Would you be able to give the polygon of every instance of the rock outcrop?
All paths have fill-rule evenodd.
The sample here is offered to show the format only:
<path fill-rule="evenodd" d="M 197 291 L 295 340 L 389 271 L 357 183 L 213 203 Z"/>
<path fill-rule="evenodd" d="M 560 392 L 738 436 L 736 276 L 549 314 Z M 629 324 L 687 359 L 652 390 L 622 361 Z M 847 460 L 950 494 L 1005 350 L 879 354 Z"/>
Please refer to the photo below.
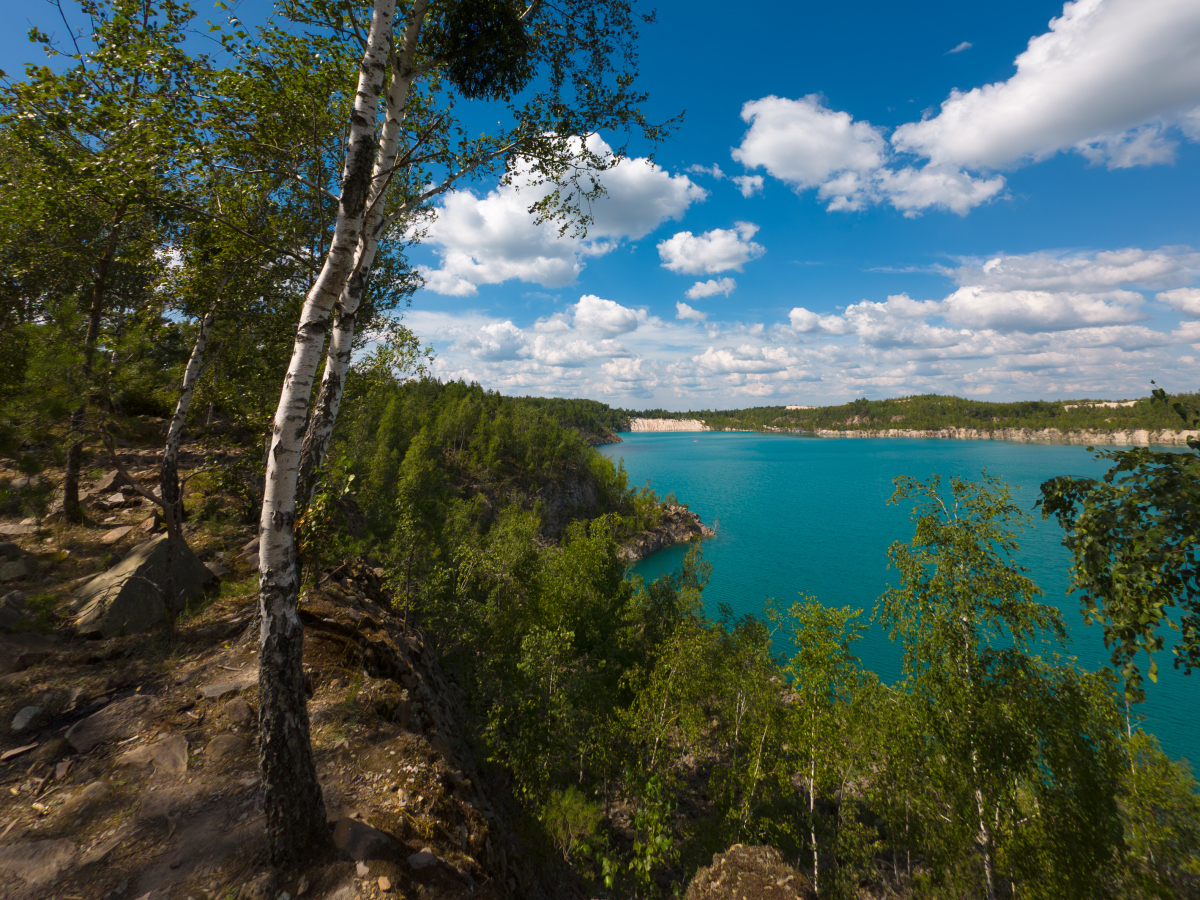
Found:
<path fill-rule="evenodd" d="M 704 432 L 713 430 L 702 421 L 697 419 L 630 418 L 629 423 L 629 431 L 634 432 Z"/>
<path fill-rule="evenodd" d="M 935 429 L 898 429 L 844 430 L 820 429 L 811 430 L 787 429 L 792 432 L 811 434 L 820 437 L 845 438 L 924 438 L 970 440 L 993 440 L 1030 443 L 1096 445 L 1147 445 L 1151 444 L 1186 445 L 1189 438 L 1200 439 L 1200 431 L 1145 430 L 1085 430 L 1062 431 L 1058 429 L 1021 429 L 1017 428 L 987 429 L 956 427 L 946 427 Z"/>
<path fill-rule="evenodd" d="M 714 854 L 711 866 L 699 869 L 686 891 L 684 900 L 798 900 L 809 900 L 816 897 L 806 876 L 783 862 L 781 852 L 770 846 L 747 847 L 736 843 L 723 854 Z"/>
<path fill-rule="evenodd" d="M 77 613 L 75 622 L 77 633 L 82 636 L 107 638 L 144 631 L 164 621 L 165 615 L 162 592 L 166 576 L 166 536 L 162 535 L 135 546 L 120 563 L 89 581 L 77 591 L 73 606 Z M 197 599 L 214 576 L 186 545 L 180 544 L 176 552 L 173 586 L 185 603 Z"/>
<path fill-rule="evenodd" d="M 664 506 L 659 524 L 655 529 L 641 532 L 633 537 L 622 546 L 620 554 L 623 559 L 630 560 L 641 559 L 653 552 L 664 547 L 698 538 L 715 536 L 715 531 L 702 523 L 698 514 L 682 506 Z"/>

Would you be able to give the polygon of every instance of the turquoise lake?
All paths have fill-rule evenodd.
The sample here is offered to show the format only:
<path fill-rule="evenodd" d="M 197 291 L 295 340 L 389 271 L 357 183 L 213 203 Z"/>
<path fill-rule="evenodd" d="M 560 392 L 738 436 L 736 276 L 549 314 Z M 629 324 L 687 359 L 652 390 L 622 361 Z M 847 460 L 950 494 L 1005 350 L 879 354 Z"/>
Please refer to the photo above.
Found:
<path fill-rule="evenodd" d="M 912 539 L 911 509 L 887 505 L 897 475 L 925 478 L 932 474 L 977 477 L 983 469 L 1009 483 L 1017 503 L 1031 514 L 1030 528 L 1021 536 L 1019 559 L 1045 593 L 1044 601 L 1062 609 L 1070 635 L 1065 652 L 1085 668 L 1096 669 L 1109 660 L 1099 625 L 1085 626 L 1075 597 L 1067 596 L 1069 555 L 1061 543 L 1062 531 L 1054 520 L 1043 521 L 1034 507 L 1041 483 L 1054 475 L 1099 476 L 1109 467 L 1082 447 L 1001 442 L 906 439 L 833 439 L 749 433 L 622 433 L 623 443 L 599 447 L 609 458 L 623 458 L 633 486 L 649 482 L 660 496 L 672 491 L 718 533 L 704 542 L 704 552 L 714 571 L 705 593 L 706 607 L 714 615 L 719 602 L 728 604 L 738 615 L 761 612 L 765 597 L 775 597 L 790 604 L 799 592 L 814 595 L 827 605 L 863 607 L 869 615 L 878 596 L 897 579 L 887 566 L 886 549 L 892 541 Z M 1134 709 L 1170 756 L 1196 760 L 1200 731 L 1200 673 L 1184 677 L 1166 650 L 1159 656 L 1159 684 L 1147 684 L 1147 701 Z M 862 662 L 889 684 L 900 676 L 900 651 L 877 624 L 856 647 Z M 679 567 L 686 546 L 664 549 L 637 563 L 632 570 L 649 580 Z"/>

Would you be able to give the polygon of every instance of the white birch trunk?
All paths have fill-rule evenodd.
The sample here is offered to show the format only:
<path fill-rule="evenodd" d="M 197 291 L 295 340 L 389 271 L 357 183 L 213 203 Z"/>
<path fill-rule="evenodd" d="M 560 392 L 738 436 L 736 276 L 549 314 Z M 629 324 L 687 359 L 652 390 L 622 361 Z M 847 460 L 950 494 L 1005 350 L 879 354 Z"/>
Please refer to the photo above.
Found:
<path fill-rule="evenodd" d="M 260 676 L 259 756 L 263 779 L 263 797 L 270 856 L 277 865 L 300 863 L 313 848 L 329 843 L 329 835 L 311 747 L 302 661 L 303 632 L 297 609 L 299 582 L 294 536 L 297 476 L 313 383 L 332 309 L 351 275 L 370 193 L 371 162 L 375 152 L 377 117 L 394 20 L 395 0 L 375 0 L 351 116 L 337 218 L 331 245 L 320 272 L 306 298 L 274 422 L 271 448 L 268 455 L 260 533 Z"/>
<path fill-rule="evenodd" d="M 321 388 L 304 438 L 298 496 L 300 501 L 306 503 L 310 500 L 334 430 L 351 358 L 357 311 L 371 273 L 383 227 L 386 201 L 400 155 L 400 134 L 414 77 L 413 66 L 421 29 L 428 6 L 428 0 L 419 0 L 414 5 L 394 67 L 386 102 L 386 115 L 372 172 L 371 189 L 364 226 L 357 246 L 353 269 L 338 299 Z"/>

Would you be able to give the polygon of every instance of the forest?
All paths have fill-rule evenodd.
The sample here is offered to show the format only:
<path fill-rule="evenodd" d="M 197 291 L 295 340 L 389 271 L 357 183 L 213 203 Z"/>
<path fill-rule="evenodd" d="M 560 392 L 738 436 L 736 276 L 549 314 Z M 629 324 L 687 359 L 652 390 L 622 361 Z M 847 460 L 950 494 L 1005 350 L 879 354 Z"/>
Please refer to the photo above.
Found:
<path fill-rule="evenodd" d="M 585 229 L 599 174 L 619 157 L 592 154 L 584 139 L 604 128 L 661 140 L 672 124 L 648 121 L 633 80 L 638 18 L 625 3 L 377 2 L 365 9 L 321 0 L 285 0 L 279 21 L 251 28 L 233 16 L 213 28 L 214 52 L 195 51 L 196 13 L 177 0 L 85 0 L 65 38 L 30 34 L 49 60 L 0 85 L 0 462 L 0 507 L 17 535 L 97 533 L 103 524 L 84 485 L 120 463 L 122 449 L 156 446 L 154 486 L 134 488 L 167 538 L 163 647 L 197 610 L 172 589 L 173 564 L 220 529 L 257 528 L 256 570 L 220 590 L 254 598 L 259 659 L 255 737 L 270 861 L 286 871 L 328 852 L 331 841 L 307 715 L 303 606 L 330 570 L 347 560 L 377 561 L 388 604 L 454 678 L 471 713 L 460 735 L 515 796 L 534 851 L 569 872 L 573 891 L 594 896 L 678 896 L 701 865 L 735 843 L 773 845 L 823 897 L 1170 897 L 1194 894 L 1200 874 L 1200 794 L 1187 762 L 1169 759 L 1135 721 L 1142 667 L 1154 679 L 1168 627 L 1181 628 L 1176 669 L 1197 663 L 1197 455 L 1115 451 L 1109 479 L 1047 484 L 1044 511 L 1066 525 L 1076 587 L 1112 643 L 1113 667 L 1091 672 L 1061 656 L 1064 623 L 1015 561 L 1023 515 L 998 480 L 898 480 L 892 501 L 912 510 L 913 535 L 888 550 L 896 581 L 871 610 L 834 609 L 805 594 L 741 619 L 704 601 L 709 569 L 698 542 L 679 571 L 651 583 L 629 576 L 620 545 L 680 501 L 638 486 L 594 449 L 634 415 L 592 400 L 506 397 L 477 385 L 431 378 L 432 353 L 402 319 L 420 277 L 404 257 L 440 195 L 471 179 L 523 173 L 555 188 L 530 213 Z M 1177 427 L 1179 411 L 1149 399 L 1131 408 L 1066 410 L 1061 403 L 998 404 L 930 396 L 798 410 L 777 407 L 696 413 L 714 428 Z M 879 622 L 904 650 L 904 679 L 884 685 L 854 655 L 868 623 Z M 475 132 L 465 111 L 474 100 L 504 109 L 509 124 Z M 66 621 L 65 606 L 41 593 L 40 628 Z M 40 564 L 67 568 L 66 547 Z M 1175 398 L 1186 416 L 1196 398 Z"/>
<path fill-rule="evenodd" d="M 925 395 L 878 400 L 858 399 L 844 404 L 797 409 L 780 406 L 725 410 L 668 411 L 661 409 L 625 413 L 626 417 L 665 418 L 699 418 L 715 430 L 771 431 L 776 430 L 804 432 L 823 430 L 870 431 L 885 429 L 926 430 L 957 427 L 991 431 L 1006 429 L 1040 429 L 1116 431 L 1121 430 L 1180 430 L 1183 424 L 1172 410 L 1148 396 L 1128 406 L 1104 406 L 1097 400 L 991 402 L 941 395 Z M 1196 404 L 1196 394 L 1181 394 L 1179 399 Z"/>

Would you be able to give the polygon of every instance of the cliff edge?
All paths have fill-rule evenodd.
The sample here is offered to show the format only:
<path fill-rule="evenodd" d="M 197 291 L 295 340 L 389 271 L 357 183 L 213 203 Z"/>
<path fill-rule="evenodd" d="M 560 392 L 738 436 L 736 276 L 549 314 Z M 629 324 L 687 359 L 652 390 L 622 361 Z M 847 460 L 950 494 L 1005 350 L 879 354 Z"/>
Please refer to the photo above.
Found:
<path fill-rule="evenodd" d="M 664 547 L 698 538 L 715 536 L 715 530 L 703 524 L 698 514 L 682 506 L 663 506 L 660 522 L 656 528 L 636 534 L 622 546 L 620 553 L 622 558 L 631 561 L 641 559 L 653 552 Z"/>

